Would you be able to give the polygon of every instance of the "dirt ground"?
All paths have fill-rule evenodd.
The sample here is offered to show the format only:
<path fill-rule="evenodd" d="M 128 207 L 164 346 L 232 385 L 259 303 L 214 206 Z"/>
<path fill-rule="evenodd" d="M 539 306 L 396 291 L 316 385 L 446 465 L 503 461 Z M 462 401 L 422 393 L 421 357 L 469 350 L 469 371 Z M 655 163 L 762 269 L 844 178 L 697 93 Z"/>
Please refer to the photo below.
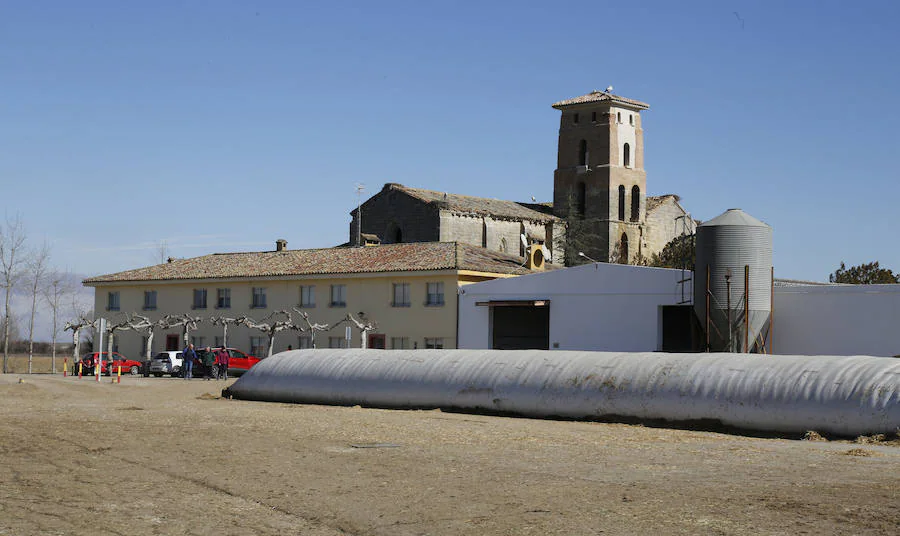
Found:
<path fill-rule="evenodd" d="M 237 401 L 218 398 L 226 382 L 124 376 L 121 384 L 53 375 L 0 375 L 0 535 L 75 534 L 106 535 L 241 535 L 245 534 L 384 535 L 797 534 L 900 534 L 900 449 L 895 442 L 871 444 L 848 441 L 803 441 L 618 424 L 544 420 L 426 411 L 405 411 Z"/>

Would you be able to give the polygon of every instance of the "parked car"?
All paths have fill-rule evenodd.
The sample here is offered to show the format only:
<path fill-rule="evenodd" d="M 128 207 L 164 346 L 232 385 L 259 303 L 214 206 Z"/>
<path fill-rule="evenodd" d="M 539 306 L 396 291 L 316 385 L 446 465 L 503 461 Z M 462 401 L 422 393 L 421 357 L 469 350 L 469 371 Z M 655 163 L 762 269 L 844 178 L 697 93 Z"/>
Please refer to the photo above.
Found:
<path fill-rule="evenodd" d="M 229 376 L 236 376 L 244 373 L 261 360 L 261 359 L 243 352 L 234 348 L 227 348 L 230 358 L 228 372 Z M 197 378 L 206 376 L 207 372 L 206 367 L 202 364 L 202 359 L 205 353 L 205 348 L 196 349 L 197 357 L 194 362 L 193 369 L 193 377 Z M 222 348 L 212 348 L 211 352 L 217 352 Z"/>
<path fill-rule="evenodd" d="M 157 377 L 167 374 L 173 377 L 177 377 L 181 375 L 183 360 L 183 356 L 181 351 L 165 351 L 157 353 L 152 359 L 149 368 L 151 374 Z"/>
<path fill-rule="evenodd" d="M 103 352 L 102 357 L 99 361 L 101 374 L 108 375 L 115 372 L 120 368 L 122 373 L 137 375 L 141 373 L 142 362 L 129 359 L 118 352 L 112 352 L 112 363 L 110 361 L 108 352 Z M 95 373 L 95 364 L 98 359 L 99 352 L 92 352 L 84 355 L 81 360 L 82 368 L 84 374 L 91 375 Z"/>

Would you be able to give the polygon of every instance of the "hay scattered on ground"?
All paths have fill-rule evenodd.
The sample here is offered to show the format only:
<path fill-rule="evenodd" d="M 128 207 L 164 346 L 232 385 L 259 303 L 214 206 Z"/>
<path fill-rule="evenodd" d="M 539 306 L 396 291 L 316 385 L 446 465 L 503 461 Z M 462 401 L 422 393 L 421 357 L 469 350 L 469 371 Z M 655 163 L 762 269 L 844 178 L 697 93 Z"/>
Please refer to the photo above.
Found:
<path fill-rule="evenodd" d="M 808 441 L 829 441 L 825 437 L 814 431 L 808 431 L 803 435 L 803 440 Z"/>
<path fill-rule="evenodd" d="M 219 396 L 214 395 L 210 393 L 204 393 L 196 397 L 197 399 L 202 400 L 216 400 L 220 398 Z"/>
<path fill-rule="evenodd" d="M 847 451 L 842 454 L 849 456 L 868 457 L 875 455 L 873 452 L 865 449 L 858 448 L 854 448 Z"/>

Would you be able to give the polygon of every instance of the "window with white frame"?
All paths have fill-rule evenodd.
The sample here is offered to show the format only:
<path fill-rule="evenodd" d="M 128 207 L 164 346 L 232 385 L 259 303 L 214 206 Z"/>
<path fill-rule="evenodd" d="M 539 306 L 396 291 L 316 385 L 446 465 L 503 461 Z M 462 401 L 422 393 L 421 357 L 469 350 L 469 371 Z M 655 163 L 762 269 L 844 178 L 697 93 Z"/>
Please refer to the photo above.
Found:
<path fill-rule="evenodd" d="M 444 306 L 444 282 L 429 282 L 427 285 L 427 293 L 426 306 Z"/>
<path fill-rule="evenodd" d="M 341 337 L 337 337 L 331 336 L 329 339 L 329 348 L 347 348 L 347 342 L 345 338 Z"/>
<path fill-rule="evenodd" d="M 192 309 L 207 309 L 207 289 L 193 289 L 193 300 Z"/>
<path fill-rule="evenodd" d="M 250 336 L 250 354 L 258 357 L 267 355 L 268 350 L 266 344 L 265 337 L 261 336 Z"/>
<path fill-rule="evenodd" d="M 392 307 L 410 307 L 410 283 L 395 283 L 393 286 L 393 298 Z"/>
<path fill-rule="evenodd" d="M 216 309 L 229 309 L 231 306 L 231 297 L 230 288 L 217 288 L 217 300 Z"/>
<path fill-rule="evenodd" d="M 444 338 L 425 338 L 425 349 L 444 349 Z"/>
<path fill-rule="evenodd" d="M 331 285 L 331 296 L 330 307 L 346 307 L 346 285 Z"/>
<path fill-rule="evenodd" d="M 391 349 L 410 349 L 409 342 L 409 337 L 391 337 Z"/>
<path fill-rule="evenodd" d="M 262 287 L 253 287 L 252 292 L 252 299 L 251 308 L 266 308 L 266 288 Z"/>
<path fill-rule="evenodd" d="M 157 306 L 157 291 L 153 290 L 148 291 L 144 291 L 144 299 L 143 310 L 156 310 Z"/>
<path fill-rule="evenodd" d="M 116 311 L 120 310 L 120 293 L 117 291 L 113 292 L 108 292 L 108 300 L 107 311 Z"/>
<path fill-rule="evenodd" d="M 308 335 L 301 335 L 298 339 L 298 349 L 307 349 L 312 348 L 312 338 Z"/>
<path fill-rule="evenodd" d="M 194 346 L 195 350 L 201 349 L 205 347 L 205 342 L 206 340 L 204 336 L 191 336 L 191 342 Z"/>
<path fill-rule="evenodd" d="M 300 286 L 300 299 L 299 306 L 303 308 L 311 308 L 315 307 L 315 286 L 309 285 Z"/>

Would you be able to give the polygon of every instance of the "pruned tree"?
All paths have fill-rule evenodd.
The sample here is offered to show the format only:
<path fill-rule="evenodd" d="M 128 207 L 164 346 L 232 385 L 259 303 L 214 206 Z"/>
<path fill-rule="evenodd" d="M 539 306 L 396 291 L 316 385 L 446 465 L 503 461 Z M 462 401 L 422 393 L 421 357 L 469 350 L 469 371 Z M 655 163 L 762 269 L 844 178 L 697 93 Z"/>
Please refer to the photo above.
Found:
<path fill-rule="evenodd" d="M 144 316 L 133 313 L 129 316 L 128 323 L 128 329 L 140 332 L 147 333 L 147 342 L 145 350 L 145 361 L 150 361 L 152 356 L 152 346 L 156 328 L 165 328 L 165 321 L 161 319 L 155 322 Z"/>
<path fill-rule="evenodd" d="M 111 363 L 113 357 L 115 332 L 131 329 L 130 324 L 130 319 L 127 314 L 123 314 L 121 320 L 117 323 L 107 322 L 105 332 L 107 339 L 107 355 Z M 102 348 L 100 351 L 100 361 L 102 361 Z M 111 375 L 112 372 L 111 367 L 109 370 Z"/>
<path fill-rule="evenodd" d="M 81 331 L 87 327 L 97 328 L 97 320 L 88 320 L 85 316 L 81 316 L 73 321 L 67 321 L 65 324 L 64 331 L 73 331 L 73 364 L 77 363 L 79 358 L 80 348 Z"/>
<path fill-rule="evenodd" d="M 53 271 L 48 276 L 49 284 L 44 287 L 43 294 L 43 298 L 52 311 L 51 356 L 51 367 L 54 374 L 56 371 L 56 350 L 57 336 L 59 332 L 58 320 L 61 303 L 68 293 L 74 292 L 69 274 L 64 274 L 57 271 Z"/>
<path fill-rule="evenodd" d="M 45 284 L 50 254 L 49 246 L 45 242 L 41 247 L 30 255 L 27 262 L 27 269 L 29 280 L 29 290 L 32 301 L 29 328 L 28 373 L 31 374 L 32 370 L 34 347 L 34 327 L 38 296 L 43 290 Z"/>
<path fill-rule="evenodd" d="M 217 317 L 213 316 L 208 319 L 214 325 L 221 325 L 223 329 L 222 347 L 227 349 L 228 327 L 230 325 L 243 325 L 242 318 L 234 318 L 222 316 Z"/>
<path fill-rule="evenodd" d="M 268 337 L 268 350 L 267 357 L 271 356 L 273 351 L 275 336 L 278 332 L 288 329 L 302 331 L 302 328 L 294 323 L 290 313 L 286 309 L 273 312 L 258 322 L 246 316 L 242 316 L 238 320 L 242 324 L 246 326 L 266 333 Z M 270 322 L 265 322 L 277 315 L 282 315 L 286 318 L 282 320 L 277 320 Z"/>
<path fill-rule="evenodd" d="M 309 331 L 310 335 L 310 343 L 312 348 L 316 348 L 315 337 L 316 333 L 327 331 L 330 329 L 328 324 L 312 323 L 309 319 L 308 313 L 295 307 L 291 308 L 297 313 L 307 326 L 307 329 L 300 329 L 300 331 Z"/>
<path fill-rule="evenodd" d="M 335 324 L 331 329 L 333 329 L 344 323 L 350 323 L 358 329 L 360 330 L 361 341 L 360 348 L 365 350 L 367 347 L 367 336 L 369 332 L 377 329 L 377 323 L 362 316 L 362 320 L 357 320 L 352 314 L 348 313 L 345 318 Z"/>
<path fill-rule="evenodd" d="M 26 239 L 26 231 L 18 214 L 14 219 L 7 218 L 4 226 L 0 226 L 0 288 L 3 288 L 5 296 L 3 335 L 3 372 L 8 374 L 8 364 L 10 333 L 10 319 L 11 315 L 10 300 L 13 290 L 20 281 L 26 256 L 24 251 Z"/>
<path fill-rule="evenodd" d="M 197 329 L 198 324 L 202 321 L 200 317 L 192 317 L 186 314 L 182 314 L 178 315 L 165 315 L 159 326 L 165 329 L 172 327 L 181 326 L 182 328 L 183 347 L 187 347 L 190 339 L 190 332 Z"/>
<path fill-rule="evenodd" d="M 833 283 L 856 284 L 893 284 L 900 283 L 900 275 L 894 273 L 889 269 L 880 267 L 879 262 L 875 261 L 869 263 L 847 268 L 844 262 L 840 262 L 840 267 L 833 273 L 829 277 L 829 282 Z"/>

